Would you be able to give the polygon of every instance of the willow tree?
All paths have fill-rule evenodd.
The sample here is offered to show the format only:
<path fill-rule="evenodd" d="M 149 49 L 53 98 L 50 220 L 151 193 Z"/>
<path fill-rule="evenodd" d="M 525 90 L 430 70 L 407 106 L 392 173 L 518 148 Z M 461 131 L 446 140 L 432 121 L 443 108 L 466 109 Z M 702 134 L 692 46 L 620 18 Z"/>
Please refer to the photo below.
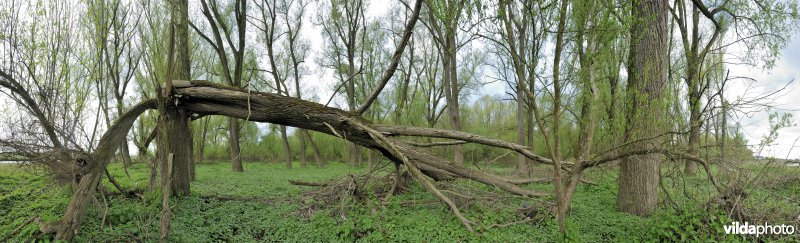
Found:
<path fill-rule="evenodd" d="M 770 68 L 779 50 L 785 46 L 788 39 L 780 33 L 790 33 L 798 27 L 797 2 L 763 1 L 725 1 L 712 5 L 707 5 L 701 0 L 681 1 L 675 1 L 675 7 L 671 9 L 672 16 L 678 28 L 683 59 L 686 63 L 683 76 L 687 90 L 687 101 L 689 110 L 689 127 L 688 142 L 689 154 L 698 155 L 701 141 L 701 128 L 711 107 L 710 103 L 703 104 L 703 95 L 710 92 L 716 80 L 711 79 L 712 71 L 726 62 L 709 60 L 709 56 L 718 53 L 724 53 L 727 47 L 739 44 L 746 46 L 746 54 L 736 58 L 738 63 L 750 65 L 765 64 L 765 67 Z M 694 175 L 699 168 L 694 161 L 686 161 L 684 171 L 688 175 Z M 715 92 L 712 96 L 720 95 Z"/>
<path fill-rule="evenodd" d="M 242 87 L 244 78 L 245 54 L 246 41 L 245 36 L 247 23 L 246 18 L 247 4 L 247 0 L 236 0 L 231 3 L 233 6 L 232 10 L 233 20 L 229 19 L 230 13 L 222 11 L 231 9 L 224 6 L 220 6 L 217 0 L 201 0 L 201 10 L 205 20 L 212 32 L 210 37 L 204 33 L 195 25 L 190 23 L 191 27 L 213 48 L 217 55 L 222 70 L 221 75 L 227 85 L 238 87 Z M 240 125 L 238 119 L 231 117 L 228 124 L 230 148 L 230 157 L 232 161 L 232 169 L 235 173 L 244 171 L 240 154 Z"/>
<path fill-rule="evenodd" d="M 274 0 L 255 1 L 255 5 L 259 13 L 258 24 L 253 25 L 262 32 L 264 43 L 266 49 L 269 69 L 268 72 L 271 76 L 274 82 L 274 87 L 277 93 L 281 95 L 290 95 L 285 83 L 285 81 L 288 77 L 290 70 L 284 67 L 279 67 L 279 61 L 277 55 L 276 45 L 280 37 L 289 34 L 294 34 L 284 32 L 279 24 L 279 8 L 286 8 L 286 3 L 280 3 Z M 292 155 L 290 146 L 288 140 L 288 136 L 286 126 L 279 124 L 279 130 L 284 151 L 285 161 L 287 168 L 292 169 Z"/>
<path fill-rule="evenodd" d="M 445 99 L 447 103 L 447 112 L 450 124 L 453 130 L 460 131 L 462 127 L 460 115 L 460 110 L 459 99 L 463 84 L 459 84 L 458 75 L 458 50 L 464 44 L 459 42 L 458 35 L 460 24 L 464 23 L 463 19 L 468 18 L 467 14 L 472 12 L 473 8 L 472 2 L 465 0 L 438 0 L 434 1 L 425 1 L 427 9 L 427 21 L 425 22 L 438 49 L 441 61 L 442 73 L 441 77 L 442 81 Z M 463 146 L 459 144 L 454 146 L 454 155 L 453 160 L 456 165 L 463 165 L 464 161 Z"/>
<path fill-rule="evenodd" d="M 340 0 L 333 0 L 328 2 L 331 5 L 320 5 L 321 10 L 319 14 L 319 23 L 322 27 L 323 36 L 327 38 L 325 56 L 322 66 L 333 69 L 338 80 L 340 87 L 344 87 L 346 98 L 347 109 L 354 112 L 360 104 L 356 97 L 357 85 L 364 85 L 360 75 L 364 70 L 363 49 L 367 23 L 365 12 L 367 2 L 363 0 L 344 1 Z M 349 162 L 352 167 L 361 164 L 361 148 L 351 141 L 348 145 Z"/>
<path fill-rule="evenodd" d="M 536 1 L 529 0 L 513 1 L 501 2 L 498 8 L 498 17 L 501 21 L 497 21 L 496 25 L 499 40 L 493 40 L 498 46 L 498 54 L 501 59 L 499 67 L 499 72 L 514 91 L 513 95 L 517 104 L 517 143 L 529 146 L 533 146 L 534 130 L 533 113 L 532 104 L 535 100 L 536 77 L 543 45 L 547 36 L 546 29 L 550 27 L 545 24 L 550 22 L 548 18 L 550 14 L 546 11 L 548 7 Z M 522 156 L 518 156 L 517 163 L 517 172 L 523 175 L 529 175 L 529 165 L 531 161 Z M 506 75 L 504 70 L 513 70 L 513 74 Z"/>

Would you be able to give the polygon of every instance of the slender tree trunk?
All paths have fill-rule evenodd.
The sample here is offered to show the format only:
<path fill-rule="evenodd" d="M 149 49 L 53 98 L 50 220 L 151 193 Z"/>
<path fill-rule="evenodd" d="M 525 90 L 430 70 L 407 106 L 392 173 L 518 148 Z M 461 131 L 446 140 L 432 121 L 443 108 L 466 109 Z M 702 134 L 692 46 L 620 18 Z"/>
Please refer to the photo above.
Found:
<path fill-rule="evenodd" d="M 517 142 L 521 145 L 526 145 L 527 139 L 525 132 L 526 127 L 526 122 L 525 117 L 527 113 L 525 110 L 525 95 L 523 89 L 527 88 L 522 80 L 521 81 L 522 77 L 518 77 L 517 84 L 517 90 L 516 94 L 517 102 Z M 517 159 L 517 173 L 524 175 L 528 175 L 528 161 L 525 156 L 520 154 Z"/>
<path fill-rule="evenodd" d="M 525 105 L 527 106 L 526 112 L 527 111 L 526 115 L 527 137 L 527 144 L 530 148 L 531 151 L 534 151 L 535 129 L 536 124 L 534 120 L 535 115 L 533 109 L 530 108 L 532 101 Z M 535 85 L 532 81 L 529 86 L 531 94 L 535 94 L 534 91 Z M 527 175 L 530 176 L 530 167 Z M 535 97 L 530 97 L 531 99 L 535 99 Z"/>
<path fill-rule="evenodd" d="M 132 165 L 132 162 L 129 149 L 128 144 L 127 138 L 120 146 L 119 152 L 122 158 L 124 164 L 126 168 Z M 123 104 L 124 104 L 121 96 L 116 96 L 115 94 L 116 102 L 117 114 L 121 115 L 124 111 Z"/>
<path fill-rule="evenodd" d="M 292 157 L 288 139 L 286 126 L 280 124 L 279 128 L 281 133 L 281 138 L 285 156 L 286 164 L 287 168 L 290 169 L 292 168 Z"/>
<path fill-rule="evenodd" d="M 242 172 L 244 171 L 240 154 L 239 135 L 239 126 L 237 118 L 229 117 L 229 123 L 230 151 L 230 158 L 232 162 L 232 172 Z"/>
<path fill-rule="evenodd" d="M 687 69 L 687 81 L 689 97 L 689 109 L 690 113 L 689 126 L 688 154 L 696 156 L 699 151 L 700 137 L 700 129 L 702 125 L 702 116 L 700 108 L 700 97 L 702 94 L 699 90 L 698 84 L 695 78 L 695 66 L 693 61 L 689 61 Z M 694 161 L 686 160 L 685 163 L 684 174 L 691 176 L 696 174 L 698 170 L 698 165 Z"/>
<path fill-rule="evenodd" d="M 154 191 L 156 188 L 156 183 L 158 175 L 158 158 L 160 158 L 160 156 L 159 152 L 156 152 L 153 159 L 148 161 L 147 163 L 149 170 L 149 184 L 148 191 Z"/>
<path fill-rule="evenodd" d="M 191 120 L 192 119 L 188 119 L 188 113 L 187 115 L 188 125 L 187 127 L 189 140 L 187 141 L 188 145 L 189 163 L 189 177 L 190 181 L 195 181 L 196 177 L 195 164 L 196 160 L 195 153 L 195 148 L 194 137 L 194 133 L 195 127 L 191 124 L 193 124 Z"/>
<path fill-rule="evenodd" d="M 356 68 L 354 58 L 355 54 L 353 45 L 349 45 L 348 48 L 348 71 L 347 69 L 348 80 L 346 80 L 346 87 L 347 99 L 349 111 L 356 111 L 355 88 L 355 84 Z M 348 160 L 351 167 L 355 167 L 361 164 L 361 152 L 359 147 L 354 143 L 348 141 L 348 154 L 349 158 Z"/>
<path fill-rule="evenodd" d="M 305 132 L 302 130 L 297 130 L 296 134 L 299 140 L 300 145 L 299 150 L 299 160 L 302 168 L 307 166 L 306 155 L 306 145 L 307 147 Z"/>
<path fill-rule="evenodd" d="M 720 160 L 719 165 L 723 173 L 726 172 L 729 167 L 729 163 L 726 160 L 726 151 L 727 129 L 727 110 L 728 106 L 727 102 L 720 93 L 720 97 L 722 97 L 721 125 L 721 129 L 720 152 Z M 724 83 L 723 88 L 724 90 Z"/>
<path fill-rule="evenodd" d="M 316 144 L 306 129 L 301 130 L 304 131 L 305 135 L 308 139 L 308 141 L 311 145 L 316 163 L 318 167 L 322 167 L 323 165 L 323 159 L 319 150 Z"/>
<path fill-rule="evenodd" d="M 210 117 L 205 117 L 203 122 L 203 126 L 201 135 L 201 139 L 197 142 L 197 146 L 195 163 L 202 163 L 204 160 L 204 150 L 207 137 L 208 127 L 208 125 L 210 121 Z"/>
<path fill-rule="evenodd" d="M 144 125 L 144 121 L 143 123 L 144 118 L 137 120 L 137 124 L 136 125 L 139 132 L 137 138 L 135 138 L 135 144 L 137 148 L 137 159 L 141 162 L 145 162 L 147 155 L 147 148 L 142 146 L 142 145 L 147 138 L 146 136 Z"/>
<path fill-rule="evenodd" d="M 374 168 L 376 160 L 376 155 L 374 150 L 370 149 L 368 151 L 368 160 L 367 165 L 368 163 L 368 169 L 370 169 L 370 170 Z"/>
<path fill-rule="evenodd" d="M 128 167 L 132 165 L 132 161 L 128 145 L 127 140 L 121 144 L 120 145 L 119 153 L 122 158 L 123 164 L 124 162 L 125 167 Z"/>
<path fill-rule="evenodd" d="M 627 122 L 625 132 L 625 141 L 635 141 L 645 138 L 653 137 L 661 133 L 664 108 L 662 102 L 667 79 L 668 57 L 667 43 L 669 35 L 668 25 L 669 0 L 634 0 L 632 10 L 633 22 L 631 30 L 628 91 L 628 99 Z M 641 216 L 649 216 L 656 208 L 658 203 L 659 167 L 662 156 L 656 155 L 629 156 L 620 163 L 619 188 L 617 199 L 617 206 L 620 211 Z M 660 146 L 659 139 L 652 139 L 631 144 L 630 149 L 651 149 Z"/>
<path fill-rule="evenodd" d="M 459 88 L 457 76 L 456 45 L 456 34 L 448 32 L 445 38 L 445 46 L 443 61 L 443 77 L 446 100 L 448 104 L 447 107 L 448 113 L 453 130 L 460 131 L 461 129 L 459 102 Z M 463 165 L 464 163 L 463 147 L 459 144 L 454 146 L 454 157 L 453 162 L 457 165 Z"/>

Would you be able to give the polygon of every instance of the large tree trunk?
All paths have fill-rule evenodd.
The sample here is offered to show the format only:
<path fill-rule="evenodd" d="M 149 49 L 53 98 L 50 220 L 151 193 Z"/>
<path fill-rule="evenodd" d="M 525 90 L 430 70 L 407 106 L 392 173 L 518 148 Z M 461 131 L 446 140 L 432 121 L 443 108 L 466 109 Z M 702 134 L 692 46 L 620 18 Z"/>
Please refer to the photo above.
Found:
<path fill-rule="evenodd" d="M 169 150 L 161 155 L 163 159 L 170 154 L 173 154 L 173 161 L 171 170 L 172 176 L 165 173 L 161 173 L 161 180 L 166 181 L 168 177 L 172 182 L 172 187 L 171 192 L 175 195 L 189 195 L 190 189 L 191 173 L 190 169 L 192 153 L 191 146 L 191 141 L 189 136 L 188 121 L 186 110 L 176 107 L 171 107 L 168 105 L 166 113 L 166 123 L 168 146 Z M 168 163 L 162 163 L 161 172 L 170 171 L 170 168 L 166 168 Z"/>
<path fill-rule="evenodd" d="M 188 112 L 181 107 L 173 107 L 178 103 L 169 101 L 169 103 L 166 108 L 166 127 L 168 132 L 169 146 L 169 153 L 174 154 L 171 179 L 172 183 L 172 194 L 177 195 L 189 195 L 190 189 L 191 173 L 190 169 L 193 155 L 191 146 L 192 142 L 188 125 L 189 121 Z M 190 72 L 191 65 L 189 56 L 188 13 L 188 4 L 187 0 L 174 0 L 175 12 L 174 22 L 175 52 L 175 65 L 172 76 L 173 80 L 186 80 L 191 79 Z M 164 179 L 166 173 L 162 173 L 162 179 Z M 162 171 L 167 171 L 162 168 Z"/>
<path fill-rule="evenodd" d="M 631 31 L 630 56 L 628 90 L 628 99 L 627 122 L 624 139 L 629 142 L 653 137 L 661 133 L 662 127 L 660 123 L 663 118 L 663 92 L 667 79 L 668 55 L 667 49 L 668 33 L 668 20 L 669 2 L 665 0 L 634 0 L 632 9 L 633 21 Z M 652 154 L 627 157 L 620 163 L 619 188 L 617 199 L 617 206 L 620 211 L 642 216 L 650 215 L 658 205 L 659 166 L 662 156 Z M 632 143 L 628 149 L 636 150 L 656 148 L 660 146 L 658 138 Z"/>

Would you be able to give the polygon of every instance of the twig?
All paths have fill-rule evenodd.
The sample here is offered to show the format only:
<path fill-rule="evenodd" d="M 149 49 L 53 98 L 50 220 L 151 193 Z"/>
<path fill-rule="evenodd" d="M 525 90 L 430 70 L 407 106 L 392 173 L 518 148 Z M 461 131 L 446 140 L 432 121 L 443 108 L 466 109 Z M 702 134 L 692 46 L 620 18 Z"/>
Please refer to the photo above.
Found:
<path fill-rule="evenodd" d="M 411 18 L 405 27 L 404 33 L 400 43 L 391 58 L 391 62 L 383 74 L 376 88 L 361 106 L 356 110 L 356 114 L 363 114 L 378 97 L 395 72 L 400 61 L 403 52 L 408 43 L 413 31 L 415 25 L 419 17 L 423 0 L 417 0 Z"/>

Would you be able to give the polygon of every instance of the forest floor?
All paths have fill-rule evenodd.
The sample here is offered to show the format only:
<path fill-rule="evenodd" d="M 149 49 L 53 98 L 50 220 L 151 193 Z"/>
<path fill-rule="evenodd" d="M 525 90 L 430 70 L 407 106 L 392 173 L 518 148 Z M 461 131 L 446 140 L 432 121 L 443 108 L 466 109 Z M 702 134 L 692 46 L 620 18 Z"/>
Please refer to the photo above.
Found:
<path fill-rule="evenodd" d="M 649 218 L 642 218 L 615 211 L 617 185 L 615 169 L 593 169 L 586 178 L 598 184 L 579 186 L 568 219 L 568 233 L 562 236 L 546 208 L 552 198 L 527 199 L 505 195 L 500 191 L 471 182 L 461 181 L 437 184 L 446 192 L 452 193 L 468 218 L 475 222 L 478 233 L 470 234 L 445 206 L 415 183 L 404 192 L 389 199 L 388 203 L 379 203 L 392 165 L 379 169 L 369 178 L 378 186 L 361 185 L 360 197 L 325 199 L 323 189 L 289 184 L 288 180 L 327 182 L 334 179 L 348 178 L 348 174 L 363 175 L 369 171 L 363 167 L 352 169 L 344 163 L 332 162 L 321 168 L 314 166 L 302 168 L 296 163 L 293 169 L 286 169 L 284 164 L 253 162 L 245 163 L 245 173 L 232 173 L 229 163 L 198 163 L 191 195 L 171 200 L 172 216 L 171 241 L 188 242 L 232 241 L 237 242 L 268 241 L 314 242 L 349 241 L 434 241 L 549 242 L 569 239 L 584 242 L 611 241 L 639 242 L 644 241 L 705 239 L 742 239 L 723 233 L 722 226 L 733 222 L 722 210 L 715 210 L 706 203 L 715 192 L 703 175 L 691 178 L 665 176 L 663 183 L 668 194 L 662 191 L 663 205 L 655 215 Z M 108 168 L 124 188 L 142 191 L 142 197 L 118 194 L 111 184 L 104 182 L 106 192 L 91 206 L 75 241 L 157 241 L 161 200 L 158 192 L 145 192 L 148 185 L 148 169 L 144 163 L 136 163 L 125 173 L 121 164 L 115 163 Z M 35 215 L 46 221 L 59 219 L 72 194 L 70 186 L 57 186 L 40 171 L 12 164 L 0 164 L 0 239 L 7 237 L 12 242 L 24 241 L 36 235 L 39 226 L 30 223 L 13 235 L 7 234 Z M 752 189 L 742 204 L 747 206 L 751 215 L 766 215 L 770 223 L 792 222 L 797 229 L 800 213 L 800 168 L 789 168 L 761 174 L 774 177 L 769 185 Z M 553 190 L 549 182 L 526 186 L 537 190 Z M 492 167 L 498 173 L 510 173 L 510 168 Z M 800 231 L 796 233 L 783 240 L 800 240 Z M 537 167 L 541 175 L 546 175 L 547 167 Z M 766 170 L 754 168 L 753 173 Z"/>

